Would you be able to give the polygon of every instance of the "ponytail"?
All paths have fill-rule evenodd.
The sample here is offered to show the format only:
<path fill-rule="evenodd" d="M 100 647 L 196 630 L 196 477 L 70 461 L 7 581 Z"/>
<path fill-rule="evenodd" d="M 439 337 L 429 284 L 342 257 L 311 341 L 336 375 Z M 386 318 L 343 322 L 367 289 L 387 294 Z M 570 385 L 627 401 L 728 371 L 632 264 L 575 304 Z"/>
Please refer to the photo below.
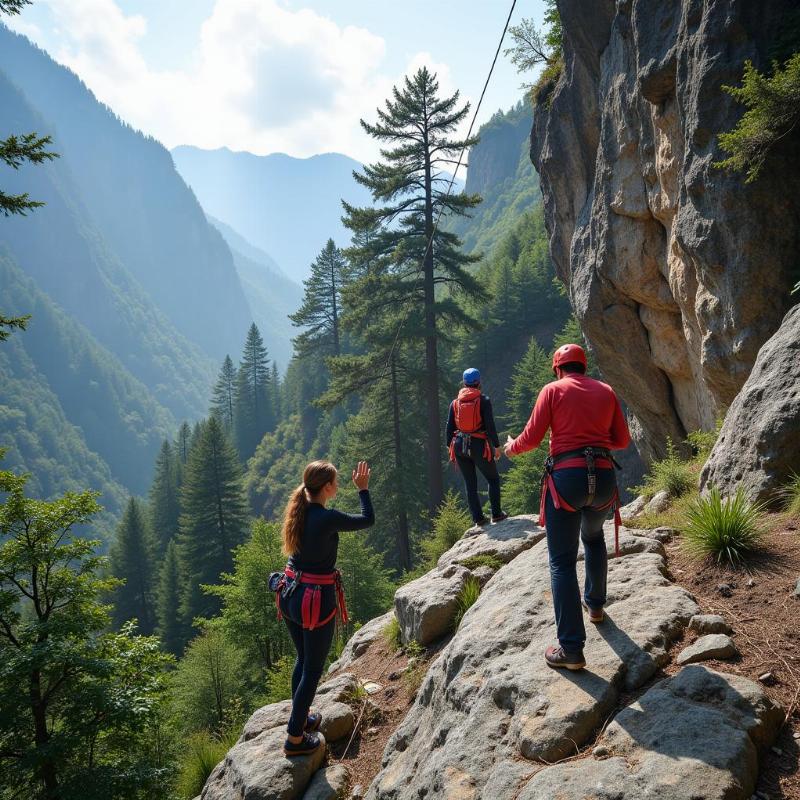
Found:
<path fill-rule="evenodd" d="M 336 468 L 328 462 L 322 461 L 315 461 L 306 466 L 303 476 L 303 482 L 293 491 L 285 510 L 282 531 L 282 549 L 285 556 L 292 556 L 299 552 L 301 539 L 304 528 L 307 509 L 310 503 L 310 496 L 316 495 L 324 486 L 334 480 L 337 474 Z"/>

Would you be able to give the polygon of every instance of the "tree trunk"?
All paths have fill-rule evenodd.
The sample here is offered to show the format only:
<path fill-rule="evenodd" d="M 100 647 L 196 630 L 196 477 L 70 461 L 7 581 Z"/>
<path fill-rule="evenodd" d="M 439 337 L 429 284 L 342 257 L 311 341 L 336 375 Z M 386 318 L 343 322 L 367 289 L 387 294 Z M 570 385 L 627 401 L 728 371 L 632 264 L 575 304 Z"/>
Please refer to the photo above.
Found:
<path fill-rule="evenodd" d="M 405 495 L 403 488 L 403 472 L 399 404 L 395 356 L 391 357 L 391 369 L 393 414 L 394 450 L 398 506 L 397 511 L 397 522 L 398 526 L 397 547 L 399 564 L 404 571 L 411 571 L 412 565 Z"/>
<path fill-rule="evenodd" d="M 34 724 L 35 745 L 38 751 L 47 750 L 49 744 L 50 736 L 47 728 L 46 707 L 42 700 L 41 693 L 41 678 L 39 670 L 34 670 L 30 676 L 29 693 Z M 47 800 L 59 800 L 60 792 L 56 768 L 51 756 L 46 756 L 41 759 L 39 767 L 39 776 L 45 788 L 45 796 Z"/>
<path fill-rule="evenodd" d="M 427 130 L 424 136 L 425 156 L 425 239 L 427 247 L 424 260 L 424 305 L 426 360 L 425 390 L 427 411 L 427 443 L 429 492 L 428 508 L 432 520 L 443 498 L 443 480 L 440 449 L 441 445 L 438 375 L 438 358 L 435 309 L 434 258 L 432 237 L 434 229 L 433 214 L 431 167 Z"/>

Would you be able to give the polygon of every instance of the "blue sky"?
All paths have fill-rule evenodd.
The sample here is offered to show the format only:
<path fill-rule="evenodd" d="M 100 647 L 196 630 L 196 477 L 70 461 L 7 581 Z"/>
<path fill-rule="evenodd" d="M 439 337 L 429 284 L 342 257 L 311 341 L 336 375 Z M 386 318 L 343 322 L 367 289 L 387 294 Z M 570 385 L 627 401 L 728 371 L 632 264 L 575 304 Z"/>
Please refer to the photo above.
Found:
<path fill-rule="evenodd" d="M 97 95 L 127 121 L 171 146 L 180 144 L 248 150 L 262 154 L 279 151 L 300 157 L 335 150 L 365 161 L 376 156 L 376 147 L 360 129 L 358 117 L 373 118 L 374 110 L 406 72 L 426 63 L 438 72 L 443 91 L 460 89 L 465 99 L 477 100 L 511 3 L 504 0 L 407 0 L 389 3 L 382 0 L 74 0 L 37 0 L 11 23 L 79 75 Z M 521 78 L 502 55 L 478 120 L 484 121 L 499 108 L 510 108 L 521 96 Z M 541 22 L 544 0 L 518 0 L 512 24 L 527 16 Z"/>

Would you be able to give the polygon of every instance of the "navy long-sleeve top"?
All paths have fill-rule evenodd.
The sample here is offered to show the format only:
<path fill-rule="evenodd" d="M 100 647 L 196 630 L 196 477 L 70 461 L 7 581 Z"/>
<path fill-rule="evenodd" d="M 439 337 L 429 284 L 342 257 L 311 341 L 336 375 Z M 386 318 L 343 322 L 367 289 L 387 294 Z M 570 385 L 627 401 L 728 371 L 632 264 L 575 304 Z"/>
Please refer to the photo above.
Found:
<path fill-rule="evenodd" d="M 306 511 L 304 530 L 301 535 L 299 551 L 289 558 L 288 563 L 292 569 L 314 574 L 334 572 L 336 562 L 340 531 L 354 531 L 371 527 L 374 523 L 374 513 L 368 489 L 359 491 L 361 514 L 349 514 L 333 509 L 329 509 L 318 503 L 310 503 Z"/>
<path fill-rule="evenodd" d="M 480 409 L 482 425 L 480 431 L 485 432 L 491 445 L 495 447 L 499 447 L 500 443 L 495 424 L 491 401 L 489 397 L 482 394 L 480 400 Z M 446 428 L 446 445 L 449 447 L 451 441 L 456 432 L 454 400 L 450 405 Z"/>

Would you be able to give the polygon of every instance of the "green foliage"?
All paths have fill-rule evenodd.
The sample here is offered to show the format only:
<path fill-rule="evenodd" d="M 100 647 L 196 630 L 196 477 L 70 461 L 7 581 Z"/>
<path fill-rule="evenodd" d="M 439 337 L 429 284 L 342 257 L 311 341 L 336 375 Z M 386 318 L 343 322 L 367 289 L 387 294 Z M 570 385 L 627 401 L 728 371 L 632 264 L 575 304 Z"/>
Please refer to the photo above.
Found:
<path fill-rule="evenodd" d="M 472 556 L 459 562 L 463 566 L 469 570 L 473 571 L 481 567 L 488 567 L 493 570 L 497 570 L 504 566 L 504 562 L 495 555 L 487 554 Z"/>
<path fill-rule="evenodd" d="M 0 141 L 0 161 L 16 170 L 24 163 L 40 164 L 55 158 L 59 155 L 45 148 L 53 142 L 50 136 L 39 137 L 35 132 L 19 136 L 13 135 Z M 31 210 L 43 206 L 43 202 L 30 200 L 27 193 L 16 195 L 9 195 L 0 190 L 0 213 L 7 217 L 15 214 L 24 216 Z"/>
<path fill-rule="evenodd" d="M 733 131 L 719 134 L 719 142 L 722 149 L 728 154 L 728 158 L 714 164 L 718 167 L 746 173 L 746 183 L 756 181 L 768 155 L 781 139 L 796 133 L 800 115 L 800 52 L 795 52 L 782 67 L 776 60 L 772 66 L 772 75 L 768 77 L 757 70 L 749 60 L 745 64 L 741 87 L 723 86 L 723 90 L 748 108 Z"/>
<path fill-rule="evenodd" d="M 659 492 L 664 491 L 673 499 L 681 496 L 696 484 L 696 478 L 690 463 L 681 458 L 672 440 L 668 438 L 667 443 L 667 455 L 665 459 L 653 461 L 648 472 L 644 477 L 644 483 L 632 489 L 635 494 L 641 494 L 649 499 Z"/>
<path fill-rule="evenodd" d="M 227 435 L 233 436 L 236 404 L 237 380 L 237 373 L 230 355 L 226 355 L 216 383 L 213 389 L 210 415 L 216 415 Z"/>
<path fill-rule="evenodd" d="M 465 614 L 477 600 L 480 594 L 480 585 L 477 579 L 473 577 L 469 577 L 459 592 L 456 599 L 456 611 L 453 623 L 453 630 L 458 630 Z"/>
<path fill-rule="evenodd" d="M 200 584 L 216 584 L 222 574 L 233 570 L 233 550 L 246 539 L 249 524 L 239 465 L 235 452 L 217 419 L 212 416 L 200 426 L 196 444 L 190 449 L 182 487 L 180 525 L 178 552 L 184 582 L 181 610 L 185 622 L 190 623 L 195 616 L 211 616 L 219 610 L 219 604 L 213 597 L 202 595 Z"/>
<path fill-rule="evenodd" d="M 158 585 L 156 599 L 156 617 L 157 623 L 156 632 L 165 651 L 174 655 L 179 656 L 188 637 L 187 630 L 180 616 L 179 611 L 181 592 L 181 586 L 177 548 L 174 540 L 170 540 L 161 563 L 158 575 Z"/>
<path fill-rule="evenodd" d="M 6 786 L 26 787 L 30 798 L 58 797 L 64 800 L 117 800 L 162 797 L 170 775 L 156 742 L 164 701 L 163 669 L 170 659 L 159 652 L 157 639 L 135 636 L 133 626 L 125 626 L 120 633 L 106 633 L 110 618 L 101 598 L 119 584 L 115 579 L 98 577 L 106 561 L 95 553 L 98 543 L 74 536 L 73 527 L 85 524 L 99 510 L 93 493 L 67 494 L 51 502 L 31 499 L 24 495 L 25 479 L 0 471 L 0 490 L 6 499 L 0 507 L 0 648 L 3 654 L 0 676 L 0 766 Z"/>
<path fill-rule="evenodd" d="M 0 0 L 0 12 L 9 14 L 10 15 L 19 14 L 24 6 L 31 4 L 32 0 Z"/>
<path fill-rule="evenodd" d="M 109 560 L 111 573 L 121 581 L 112 594 L 113 605 L 112 620 L 115 628 L 120 628 L 125 622 L 136 620 L 142 633 L 148 635 L 152 633 L 156 622 L 154 590 L 155 560 L 155 548 L 146 513 L 134 497 L 129 500 L 111 547 Z"/>
<path fill-rule="evenodd" d="M 302 306 L 293 314 L 288 315 L 294 325 L 304 329 L 294 340 L 295 351 L 298 358 L 303 359 L 312 353 L 336 356 L 341 355 L 341 336 L 339 316 L 341 312 L 341 288 L 347 278 L 348 265 L 341 251 L 331 238 L 311 266 L 311 274 L 304 282 L 304 297 Z"/>
<path fill-rule="evenodd" d="M 270 405 L 271 389 L 270 385 L 271 375 L 268 358 L 268 354 L 257 326 L 253 323 L 249 328 L 236 381 L 233 418 L 235 440 L 241 458 L 244 462 L 252 455 L 265 433 L 274 428 L 275 418 L 275 411 Z"/>
<path fill-rule="evenodd" d="M 242 700 L 246 699 L 242 695 L 247 693 L 251 668 L 244 652 L 227 638 L 217 622 L 204 625 L 199 635 L 191 641 L 171 678 L 171 696 L 178 725 L 184 734 L 207 730 L 215 734 L 222 734 L 240 715 Z"/>
<path fill-rule="evenodd" d="M 382 629 L 381 633 L 388 647 L 395 652 L 402 649 L 402 641 L 400 624 L 396 617 L 393 617 L 391 621 Z"/>
<path fill-rule="evenodd" d="M 800 516 L 800 475 L 796 472 L 792 472 L 786 485 L 780 490 L 779 495 L 785 511 L 793 516 Z"/>
<path fill-rule="evenodd" d="M 178 795 L 182 800 L 189 800 L 199 795 L 214 768 L 223 760 L 228 751 L 235 743 L 238 737 L 238 732 L 232 730 L 227 735 L 220 738 L 205 731 L 199 731 L 191 735 L 185 743 L 181 757 L 181 765 L 176 787 Z"/>
<path fill-rule="evenodd" d="M 540 501 L 540 491 L 541 477 L 544 470 L 544 464 L 548 453 L 546 445 L 541 445 L 536 449 L 514 457 L 511 466 L 506 474 L 503 486 L 503 504 L 511 515 L 538 513 Z"/>
<path fill-rule="evenodd" d="M 723 418 L 721 417 L 716 420 L 714 429 L 710 431 L 705 431 L 701 430 L 690 432 L 687 436 L 686 442 L 692 450 L 693 457 L 692 461 L 704 463 L 710 454 L 718 438 L 723 422 Z"/>
<path fill-rule="evenodd" d="M 6 340 L 15 329 L 21 330 L 25 330 L 30 317 L 30 314 L 23 317 L 15 317 L 11 318 L 0 315 L 0 342 Z"/>
<path fill-rule="evenodd" d="M 451 490 L 445 496 L 433 521 L 433 536 L 422 542 L 423 552 L 430 567 L 435 566 L 440 556 L 452 547 L 463 536 L 465 531 L 473 525 L 472 520 L 468 512 L 464 510 L 458 495 Z"/>
<path fill-rule="evenodd" d="M 551 367 L 553 357 L 540 346 L 535 338 L 531 338 L 528 348 L 525 354 L 515 367 L 507 393 L 508 414 L 504 417 L 512 431 L 521 431 L 527 423 L 536 400 L 539 393 L 545 385 L 554 379 Z"/>
<path fill-rule="evenodd" d="M 689 507 L 687 513 L 687 523 L 683 530 L 683 536 L 688 549 L 698 556 L 711 558 L 718 563 L 726 563 L 735 567 L 741 566 L 751 554 L 758 550 L 764 531 L 761 519 L 764 508 L 763 504 L 749 502 L 743 488 L 739 487 L 733 497 L 723 499 L 717 487 L 712 487 L 707 497 L 699 497 Z"/>
<path fill-rule="evenodd" d="M 149 521 L 154 540 L 155 553 L 158 558 L 162 557 L 169 542 L 177 537 L 179 529 L 180 505 L 180 484 L 182 472 L 177 458 L 169 441 L 164 440 L 156 461 L 154 477 L 149 492 Z"/>
<path fill-rule="evenodd" d="M 292 698 L 292 686 L 291 682 L 294 664 L 294 657 L 286 655 L 280 658 L 275 664 L 273 668 L 266 673 L 266 685 L 267 689 L 264 703 L 273 703 Z"/>
<path fill-rule="evenodd" d="M 222 605 L 220 624 L 227 639 L 243 650 L 248 662 L 264 672 L 273 668 L 282 656 L 293 651 L 284 623 L 277 619 L 274 597 L 266 582 L 270 572 L 281 570 L 285 564 L 285 557 L 281 551 L 280 525 L 257 519 L 252 526 L 250 539 L 235 550 L 232 574 L 222 573 L 220 585 L 204 587 L 207 592 L 221 599 Z"/>

